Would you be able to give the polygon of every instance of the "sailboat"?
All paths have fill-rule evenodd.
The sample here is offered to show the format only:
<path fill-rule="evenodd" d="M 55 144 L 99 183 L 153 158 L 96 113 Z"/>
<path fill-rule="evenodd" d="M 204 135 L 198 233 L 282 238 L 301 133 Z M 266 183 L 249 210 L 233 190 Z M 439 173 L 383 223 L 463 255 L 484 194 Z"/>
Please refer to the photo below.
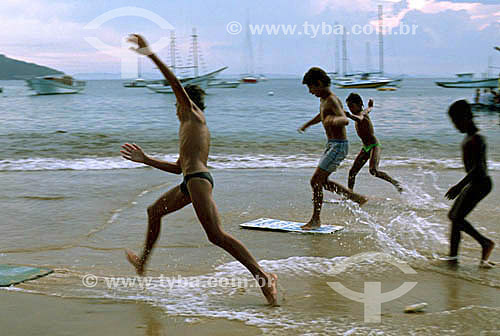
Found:
<path fill-rule="evenodd" d="M 248 52 L 247 65 L 247 69 L 248 73 L 242 75 L 241 79 L 239 80 L 243 83 L 250 84 L 254 84 L 258 83 L 260 79 L 259 76 L 255 75 L 254 72 L 254 59 L 252 42 L 249 27 L 249 20 L 247 17 L 246 34 L 246 45 L 247 43 L 246 49 Z"/>
<path fill-rule="evenodd" d="M 138 62 L 138 78 L 132 81 L 127 82 L 123 83 L 123 86 L 129 88 L 145 88 L 148 83 L 148 82 L 141 78 L 141 57 L 139 57 Z"/>
<path fill-rule="evenodd" d="M 208 82 L 208 87 L 211 88 L 236 88 L 242 83 L 239 81 L 227 81 L 216 79 L 214 79 Z"/>
<path fill-rule="evenodd" d="M 344 78 L 335 78 L 334 84 L 339 88 L 356 88 L 360 89 L 369 88 L 379 88 L 387 86 L 397 86 L 402 80 L 401 78 L 397 79 L 385 77 L 384 72 L 383 35 L 383 10 L 382 5 L 378 5 L 379 27 L 379 71 L 375 72 L 361 72 L 350 74 L 346 74 L 346 64 L 347 60 L 345 35 L 343 33 L 343 59 L 344 63 L 343 68 L 344 74 L 343 72 Z"/>
<path fill-rule="evenodd" d="M 183 86 L 190 85 L 197 85 L 206 90 L 209 86 L 209 82 L 214 80 L 217 75 L 228 68 L 227 66 L 218 69 L 212 72 L 203 75 L 199 75 L 199 58 L 198 51 L 199 53 L 196 28 L 193 28 L 192 41 L 193 61 L 193 65 L 184 67 L 176 66 L 176 57 L 175 36 L 174 32 L 171 32 L 171 42 L 170 47 L 171 61 L 170 68 L 175 72 L 176 69 L 193 69 L 194 73 L 192 77 L 185 77 L 179 79 Z M 146 85 L 147 88 L 157 93 L 173 93 L 172 87 L 166 81 L 162 84 L 150 84 Z"/>
<path fill-rule="evenodd" d="M 215 78 L 217 74 L 227 69 L 229 67 L 223 67 L 219 69 L 201 76 L 189 77 L 180 79 L 180 81 L 183 86 L 190 85 L 197 85 L 201 87 L 201 88 L 205 90 L 209 88 L 209 83 Z M 172 87 L 168 84 L 150 84 L 145 87 L 157 93 L 173 93 Z"/>

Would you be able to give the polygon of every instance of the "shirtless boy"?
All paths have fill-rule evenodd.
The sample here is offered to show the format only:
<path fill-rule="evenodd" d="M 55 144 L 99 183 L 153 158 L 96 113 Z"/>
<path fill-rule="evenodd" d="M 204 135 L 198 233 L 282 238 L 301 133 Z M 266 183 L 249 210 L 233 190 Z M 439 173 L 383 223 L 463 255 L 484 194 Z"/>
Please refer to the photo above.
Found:
<path fill-rule="evenodd" d="M 450 107 L 448 113 L 455 127 L 462 133 L 467 133 L 462 143 L 462 152 L 465 169 L 467 175 L 457 184 L 449 189 L 445 197 L 451 200 L 457 198 L 450 211 L 448 216 L 452 223 L 451 227 L 450 250 L 448 261 L 451 263 L 458 263 L 458 250 L 461 238 L 461 231 L 465 232 L 474 238 L 482 247 L 482 252 L 480 266 L 485 267 L 491 267 L 491 263 L 488 260 L 495 245 L 493 241 L 480 234 L 465 218 L 475 207 L 481 200 L 489 194 L 492 188 L 492 182 L 487 170 L 486 145 L 485 139 L 478 133 L 479 131 L 474 122 L 470 106 L 466 100 L 460 100 L 453 103 Z"/>
<path fill-rule="evenodd" d="M 159 236 L 162 217 L 192 203 L 197 216 L 207 235 L 209 241 L 225 250 L 246 267 L 252 274 L 259 284 L 264 295 L 270 305 L 277 305 L 277 276 L 264 271 L 242 243 L 223 230 L 217 208 L 212 196 L 213 180 L 207 166 L 210 143 L 210 135 L 204 114 L 204 91 L 197 86 L 188 86 L 184 88 L 170 69 L 150 50 L 146 41 L 142 36 L 134 34 L 129 37 L 129 41 L 133 43 L 139 48 L 131 48 L 140 54 L 148 56 L 160 70 L 172 87 L 177 100 L 177 116 L 180 122 L 179 135 L 180 142 L 179 159 L 175 162 L 167 162 L 152 158 L 145 154 L 140 147 L 134 144 L 123 144 L 121 153 L 124 158 L 136 162 L 142 163 L 173 174 L 183 174 L 184 178 L 182 183 L 164 194 L 152 205 L 148 209 L 148 227 L 144 251 L 140 257 L 130 251 L 126 251 L 128 260 L 135 268 L 139 275 L 143 275 L 148 259 Z"/>
<path fill-rule="evenodd" d="M 369 117 L 373 104 L 372 100 L 369 101 L 368 108 L 363 110 L 363 102 L 360 96 L 355 93 L 351 93 L 346 100 L 349 110 L 353 113 L 346 112 L 347 117 L 355 121 L 355 127 L 358 135 L 362 141 L 363 146 L 356 158 L 352 167 L 349 172 L 348 183 L 348 188 L 353 190 L 355 182 L 355 177 L 368 160 L 370 160 L 369 167 L 370 174 L 389 182 L 394 185 L 399 192 L 403 191 L 399 182 L 393 179 L 387 174 L 378 169 L 379 165 L 381 148 L 377 138 L 375 137 L 373 125 Z"/>
<path fill-rule="evenodd" d="M 329 175 L 335 171 L 347 154 L 348 150 L 348 143 L 346 135 L 346 126 L 349 122 L 344 112 L 341 101 L 330 89 L 331 80 L 324 70 L 313 66 L 305 75 L 302 83 L 307 85 L 310 93 L 320 99 L 320 112 L 312 119 L 300 128 L 298 132 L 303 132 L 309 127 L 321 122 L 325 130 L 328 140 L 324 153 L 310 181 L 313 191 L 313 215 L 309 222 L 302 227 L 302 229 L 312 229 L 321 227 L 320 216 L 323 200 L 323 189 L 340 194 L 360 204 L 364 204 L 368 199 L 363 196 L 355 193 L 341 185 L 328 179 Z"/>

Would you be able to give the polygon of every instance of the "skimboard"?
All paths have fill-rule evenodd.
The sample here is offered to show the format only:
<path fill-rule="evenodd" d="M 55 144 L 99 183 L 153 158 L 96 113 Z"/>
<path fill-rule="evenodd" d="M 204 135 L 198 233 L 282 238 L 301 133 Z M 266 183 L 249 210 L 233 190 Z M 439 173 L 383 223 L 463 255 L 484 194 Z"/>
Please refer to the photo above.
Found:
<path fill-rule="evenodd" d="M 17 284 L 27 281 L 36 279 L 47 275 L 53 272 L 52 270 L 48 269 L 44 269 L 26 266 L 14 265 L 4 265 L 0 264 L 0 287 L 6 287 Z"/>
<path fill-rule="evenodd" d="M 245 229 L 264 230 L 274 231 L 291 232 L 299 233 L 318 234 L 330 234 L 335 233 L 344 229 L 345 228 L 341 226 L 327 225 L 322 225 L 321 227 L 311 230 L 304 230 L 299 228 L 307 223 L 295 222 L 275 219 L 267 218 L 260 218 L 255 220 L 248 222 L 240 224 L 240 227 Z"/>

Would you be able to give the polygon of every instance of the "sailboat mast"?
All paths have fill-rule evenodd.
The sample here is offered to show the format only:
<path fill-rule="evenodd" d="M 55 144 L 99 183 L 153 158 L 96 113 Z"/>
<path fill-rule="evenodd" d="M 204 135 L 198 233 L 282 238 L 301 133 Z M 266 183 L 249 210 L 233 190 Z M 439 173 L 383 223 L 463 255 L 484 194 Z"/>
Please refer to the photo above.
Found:
<path fill-rule="evenodd" d="M 343 76 L 345 76 L 347 72 L 347 58 L 346 41 L 346 37 L 344 29 L 343 30 L 342 38 L 343 52 Z"/>
<path fill-rule="evenodd" d="M 247 14 L 246 36 L 247 44 L 247 48 L 249 60 L 248 67 L 248 73 L 250 74 L 254 74 L 254 61 L 253 48 L 251 36 L 250 31 L 250 21 L 248 11 Z"/>
<path fill-rule="evenodd" d="M 176 40 L 174 31 L 171 31 L 170 34 L 170 40 L 171 40 L 170 44 L 170 48 L 171 64 L 170 66 L 174 73 L 175 75 L 176 71 L 176 49 L 175 40 Z"/>
<path fill-rule="evenodd" d="M 337 76 L 340 72 L 340 41 L 338 35 L 339 34 L 335 34 L 335 71 L 337 74 Z M 335 22 L 335 26 L 338 26 L 338 22 Z"/>
<path fill-rule="evenodd" d="M 371 55 L 370 46 L 370 42 L 366 42 L 366 71 L 369 72 L 370 72 L 371 68 Z"/>
<path fill-rule="evenodd" d="M 384 65 L 383 44 L 383 9 L 382 5 L 378 5 L 378 9 L 379 29 L 379 71 L 382 76 L 384 72 Z"/>
<path fill-rule="evenodd" d="M 142 78 L 142 58 L 140 55 L 138 58 L 138 78 Z"/>
<path fill-rule="evenodd" d="M 198 57 L 198 44 L 197 40 L 198 34 L 197 36 L 196 28 L 193 28 L 192 32 L 193 44 L 193 60 L 194 76 L 197 77 L 198 77 L 199 73 L 198 68 L 199 70 Z"/>

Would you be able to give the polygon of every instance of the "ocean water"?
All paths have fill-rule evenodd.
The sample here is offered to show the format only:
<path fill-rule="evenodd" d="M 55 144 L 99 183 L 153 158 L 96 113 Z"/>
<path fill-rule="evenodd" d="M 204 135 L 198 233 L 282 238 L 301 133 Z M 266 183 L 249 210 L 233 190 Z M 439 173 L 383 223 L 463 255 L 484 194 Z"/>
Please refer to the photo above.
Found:
<path fill-rule="evenodd" d="M 61 96 L 32 96 L 22 82 L 0 82 L 5 88 L 0 104 L 2 119 L 0 126 L 0 144 L 3 150 L 0 165 L 0 171 L 22 170 L 47 170 L 70 169 L 78 170 L 132 168 L 137 166 L 120 160 L 117 154 L 119 145 L 127 141 L 138 143 L 148 152 L 161 156 L 176 156 L 178 148 L 178 123 L 175 113 L 175 96 L 156 94 L 146 89 L 124 89 L 119 81 L 89 81 L 84 94 Z M 235 90 L 212 89 L 206 99 L 206 114 L 212 136 L 211 163 L 212 168 L 273 168 L 314 167 L 326 139 L 320 125 L 312 126 L 304 135 L 295 131 L 318 112 L 319 102 L 299 80 L 274 80 L 256 85 L 245 85 Z M 395 92 L 381 92 L 374 90 L 359 91 L 365 100 L 373 97 L 375 104 L 372 116 L 377 136 L 383 145 L 384 164 L 395 166 L 436 165 L 442 168 L 460 168 L 458 145 L 462 137 L 451 125 L 446 114 L 447 108 L 454 100 L 472 96 L 473 92 L 466 89 L 446 89 L 435 86 L 430 79 L 407 79 L 402 88 Z M 499 169 L 500 153 L 493 148 L 500 142 L 498 113 L 478 113 L 477 122 L 490 144 L 490 168 Z M 359 143 L 351 122 L 349 127 L 350 159 L 359 151 Z M 335 90 L 343 102 L 351 90 Z M 266 95 L 273 90 L 274 96 Z"/>
<path fill-rule="evenodd" d="M 309 182 L 326 140 L 320 124 L 300 134 L 295 130 L 318 113 L 319 103 L 298 80 L 289 79 L 208 91 L 206 115 L 213 139 L 209 164 L 215 179 L 214 194 L 225 230 L 242 240 L 266 270 L 279 275 L 281 308 L 267 309 L 258 288 L 234 284 L 207 286 L 212 279 L 242 279 L 251 282 L 248 272 L 228 255 L 208 242 L 190 206 L 164 218 L 161 237 L 150 263 L 147 284 L 109 287 L 109 278 L 135 276 L 132 268 L 124 259 L 123 248 L 141 251 L 147 223 L 146 207 L 181 179 L 171 175 L 123 160 L 119 157 L 120 144 L 134 141 L 147 152 L 164 159 L 175 160 L 178 148 L 175 96 L 151 93 L 146 89 L 124 89 L 119 81 L 88 81 L 85 93 L 65 96 L 32 96 L 22 82 L 0 82 L 4 89 L 0 101 L 0 188 L 2 240 L 0 247 L 0 262 L 51 267 L 56 273 L 39 280 L 9 289 L 64 297 L 104 299 L 148 303 L 172 315 L 185 316 L 187 322 L 213 318 L 231 319 L 261 328 L 266 334 L 317 335 L 493 335 L 499 330 L 500 269 L 479 270 L 477 266 L 480 248 L 467 236 L 461 246 L 461 264 L 457 270 L 446 267 L 436 259 L 448 251 L 448 211 L 451 203 L 443 198 L 445 191 L 464 176 L 460 155 L 461 135 L 453 128 L 445 112 L 453 100 L 472 97 L 472 90 L 439 88 L 430 79 L 407 79 L 397 92 L 358 90 L 364 99 L 373 98 L 376 104 L 371 116 L 382 147 L 381 168 L 404 184 L 407 191 L 400 196 L 391 185 L 370 175 L 366 167 L 357 176 L 356 191 L 374 198 L 361 208 L 326 192 L 322 222 L 345 226 L 344 232 L 330 236 L 301 235 L 240 230 L 237 224 L 261 217 L 308 221 L 312 208 Z M 383 304 L 381 323 L 364 323 L 363 304 L 345 298 L 327 285 L 332 281 L 361 292 L 365 281 L 380 281 L 384 292 L 399 287 L 403 281 L 418 281 L 417 287 L 399 299 Z M 496 186 L 500 183 L 499 114 L 478 111 L 476 121 L 487 141 L 490 173 Z M 499 244 L 498 218 L 500 190 L 496 187 L 468 218 L 482 232 Z M 352 122 L 348 127 L 349 156 L 332 178 L 346 185 L 348 170 L 360 147 Z M 387 263 L 386 255 L 406 261 L 418 274 L 409 276 Z M 427 314 L 407 315 L 401 313 L 405 305 L 426 301 L 429 305 Z M 96 286 L 85 286 L 82 280 L 90 273 L 98 278 Z M 343 101 L 351 90 L 333 90 Z M 496 249 L 491 259 L 500 259 Z"/>

